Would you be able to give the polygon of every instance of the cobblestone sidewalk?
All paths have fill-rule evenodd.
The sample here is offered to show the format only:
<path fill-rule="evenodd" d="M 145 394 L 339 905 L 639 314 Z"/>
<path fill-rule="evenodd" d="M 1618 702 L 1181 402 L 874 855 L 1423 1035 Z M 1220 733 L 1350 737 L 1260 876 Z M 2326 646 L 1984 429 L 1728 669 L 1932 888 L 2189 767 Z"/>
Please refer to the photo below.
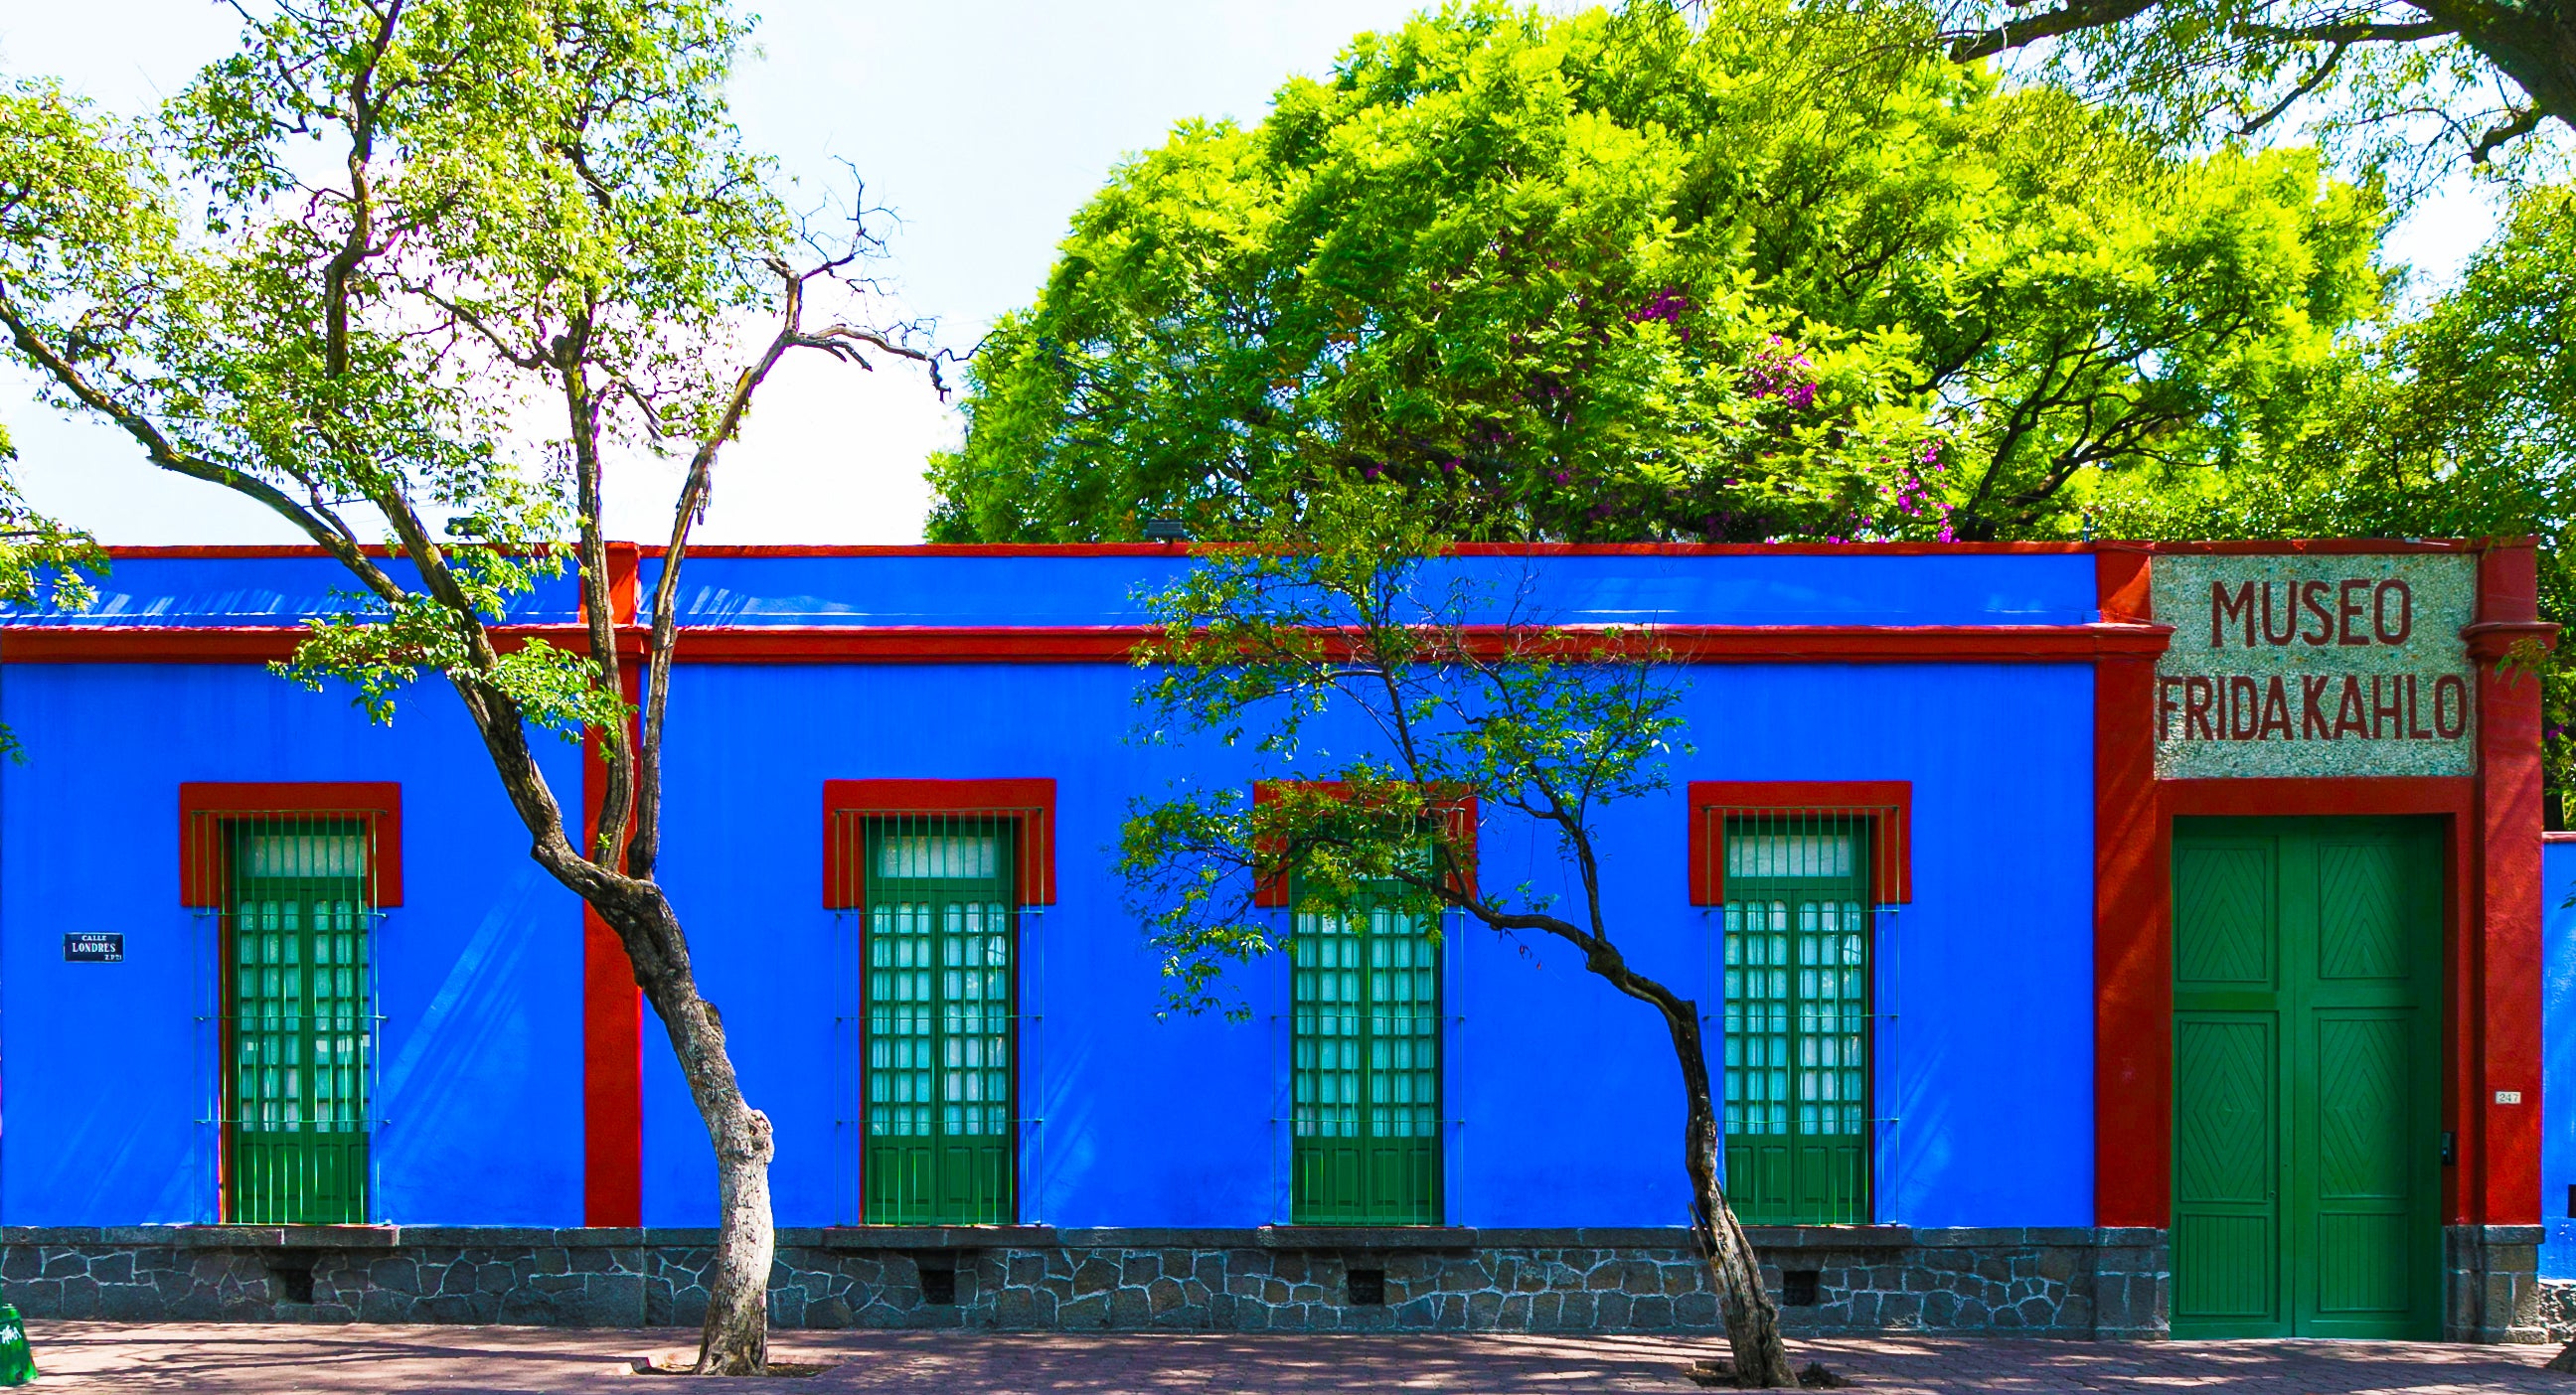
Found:
<path fill-rule="evenodd" d="M 784 1334 L 779 1357 L 833 1364 L 812 1380 L 686 1383 L 632 1374 L 632 1360 L 693 1343 L 694 1333 L 520 1328 L 56 1323 L 35 1330 L 42 1390 L 484 1395 L 763 1389 L 788 1395 L 840 1392 L 1255 1392 L 1694 1392 L 1681 1369 L 1723 1345 L 1655 1337 L 1548 1337 L 1507 1335 L 1101 1334 L 947 1332 Z M 2163 1392 L 2212 1389 L 2286 1395 L 2362 1395 L 2366 1392 L 2576 1392 L 2576 1379 L 2539 1370 L 2551 1349 L 2328 1342 L 2131 1344 L 1877 1337 L 1799 1342 L 1797 1360 L 1821 1359 L 1860 1390 L 1899 1395 L 1977 1395 L 1981 1392 Z"/>

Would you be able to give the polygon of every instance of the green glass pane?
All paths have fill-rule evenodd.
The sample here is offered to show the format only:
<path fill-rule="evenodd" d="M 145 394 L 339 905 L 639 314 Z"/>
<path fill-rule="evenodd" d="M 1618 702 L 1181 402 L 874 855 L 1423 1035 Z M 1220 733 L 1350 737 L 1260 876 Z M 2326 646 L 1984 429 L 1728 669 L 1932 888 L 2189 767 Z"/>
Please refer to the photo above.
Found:
<path fill-rule="evenodd" d="M 1014 1136 L 1012 843 L 1007 827 L 903 819 L 874 826 L 869 831 L 865 961 L 865 1118 L 863 1218 L 870 1223 L 995 1224 L 1016 1219 L 1011 1187 Z"/>
<path fill-rule="evenodd" d="M 1871 1219 L 1866 1190 L 1868 1128 L 1868 827 L 1855 819 L 1788 815 L 1730 822 L 1726 850 L 1726 903 L 1722 910 L 1723 1121 L 1729 1198 L 1746 1221 L 1761 1223 L 1858 1223 Z"/>
<path fill-rule="evenodd" d="M 362 825 L 325 820 L 246 820 L 228 831 L 230 882 L 225 910 L 226 958 L 233 966 L 224 1014 L 227 1059 L 224 1200 L 225 1218 L 237 1224 L 341 1224 L 367 1221 L 369 1070 L 374 1028 L 367 969 L 373 913 L 366 903 L 366 831 Z"/>
<path fill-rule="evenodd" d="M 1292 1220 L 1299 1224 L 1437 1224 L 1440 1216 L 1440 1014 L 1437 943 L 1431 922 L 1380 906 L 1364 895 L 1340 906 L 1309 905 L 1299 893 L 1290 946 L 1292 1002 Z"/>

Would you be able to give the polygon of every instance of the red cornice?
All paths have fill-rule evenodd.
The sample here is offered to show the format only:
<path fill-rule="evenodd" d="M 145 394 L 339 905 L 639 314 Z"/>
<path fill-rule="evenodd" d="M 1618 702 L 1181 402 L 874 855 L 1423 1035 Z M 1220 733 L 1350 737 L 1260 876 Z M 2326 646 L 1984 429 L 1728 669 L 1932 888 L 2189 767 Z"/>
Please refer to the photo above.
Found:
<path fill-rule="evenodd" d="M 2488 660 L 2504 658 L 2515 644 L 2527 638 L 2537 640 L 2544 652 L 2555 648 L 2560 626 L 2552 622 L 2523 620 L 2481 621 L 2465 627 L 2460 631 L 2472 659 Z"/>
<path fill-rule="evenodd" d="M 2102 542 L 2096 545 L 2100 550 L 2139 550 L 2153 553 L 2203 555 L 2212 554 L 2239 555 L 2292 554 L 2299 555 L 2380 555 L 2477 552 L 2491 545 L 2487 540 L 2459 539 L 2405 539 L 2331 538 L 2327 539 Z M 2498 540 L 2503 546 L 2519 540 Z"/>
<path fill-rule="evenodd" d="M 1604 649 L 1628 655 L 1659 650 L 1675 662 L 2081 662 L 2112 655 L 2155 655 L 2167 648 L 2170 627 L 2135 624 L 1969 626 L 1759 626 L 1561 627 L 1555 643 L 1533 649 L 1524 630 L 1475 626 L 1466 631 L 1476 657 L 1499 658 L 1518 651 L 1564 658 L 1589 658 Z M 1141 643 L 1161 633 L 1155 626 L 818 627 L 691 627 L 681 630 L 678 659 L 710 663 L 1124 663 Z M 301 627 L 33 626 L 0 630 L 0 660 L 12 663 L 244 663 L 284 661 L 309 632 Z M 582 648 L 584 632 L 572 624 L 497 628 L 494 636 L 504 647 L 540 638 L 564 648 Z M 632 652 L 641 644 L 642 630 L 627 626 L 620 634 Z"/>
<path fill-rule="evenodd" d="M 2526 539 L 2294 539 L 2284 540 L 2172 541 L 1864 542 L 1834 543 L 1801 541 L 1716 544 L 1671 542 L 1599 543 L 1463 543 L 1452 545 L 1452 555 L 1555 557 L 1610 556 L 1713 557 L 1779 555 L 1871 556 L 2084 554 L 2105 551 L 2196 553 L 2388 554 L 2481 551 L 2493 546 L 2521 546 Z M 1226 550 L 1238 545 L 1219 543 L 1085 542 L 1065 543 L 839 545 L 692 545 L 690 556 L 706 558 L 1045 558 L 1189 556 Z M 312 545 L 193 545 L 189 546 L 115 546 L 105 549 L 111 559 L 320 559 L 331 555 Z M 658 543 L 637 546 L 639 556 L 659 559 L 668 550 Z M 370 544 L 363 551 L 374 558 L 392 556 L 391 548 Z"/>

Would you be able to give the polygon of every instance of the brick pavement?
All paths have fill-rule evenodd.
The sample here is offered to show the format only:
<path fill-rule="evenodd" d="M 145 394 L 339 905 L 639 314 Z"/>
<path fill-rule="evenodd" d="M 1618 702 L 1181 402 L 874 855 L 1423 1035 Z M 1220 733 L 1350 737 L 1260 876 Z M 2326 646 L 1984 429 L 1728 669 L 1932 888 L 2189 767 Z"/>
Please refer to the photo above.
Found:
<path fill-rule="evenodd" d="M 1276 1392 L 1691 1392 L 1681 1368 L 1721 1344 L 1642 1336 L 1152 1334 L 972 1333 L 785 1333 L 779 1356 L 835 1364 L 810 1381 L 717 1381 L 714 1388 L 819 1395 L 835 1392 Z M 34 1331 L 44 1391 L 314 1392 L 318 1395 L 544 1395 L 710 1388 L 631 1373 L 631 1361 L 693 1342 L 693 1333 L 521 1328 L 45 1323 Z M 2576 1392 L 2576 1378 L 2538 1370 L 2549 1349 L 2331 1342 L 2113 1344 L 1866 1336 L 1802 1342 L 1797 1359 L 1821 1358 L 1862 1390 L 1897 1395 L 2224 1390 L 2286 1395 L 2365 1395 L 2369 1392 Z"/>

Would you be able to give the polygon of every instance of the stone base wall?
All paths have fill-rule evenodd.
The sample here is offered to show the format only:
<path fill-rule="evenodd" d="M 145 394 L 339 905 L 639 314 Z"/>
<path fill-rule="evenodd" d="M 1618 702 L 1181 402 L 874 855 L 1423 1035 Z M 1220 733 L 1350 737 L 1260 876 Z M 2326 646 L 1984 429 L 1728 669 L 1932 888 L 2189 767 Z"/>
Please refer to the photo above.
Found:
<path fill-rule="evenodd" d="M 1720 1331 L 1718 1301 L 1684 1231 L 1399 1229 L 1119 1230 L 984 1227 L 781 1230 L 771 1289 L 771 1319 L 780 1328 L 1651 1331 Z M 0 1227 L 0 1293 L 30 1318 L 527 1324 L 596 1327 L 696 1325 L 703 1317 L 713 1236 L 709 1231 L 383 1227 L 51 1229 Z M 2162 1336 L 2167 1279 L 2165 1233 L 2156 1230 L 1785 1227 L 1753 1231 L 1788 1331 L 1805 1334 L 1891 1330 L 2130 1338 Z"/>
<path fill-rule="evenodd" d="M 2536 1343 L 2546 1340 L 2538 1272 L 2538 1248 L 2544 1235 L 2542 1226 L 2458 1225 L 2444 1227 L 2446 1270 L 2444 1335 L 2446 1340 L 2487 1343 Z"/>
<path fill-rule="evenodd" d="M 2546 1342 L 2562 1344 L 2576 1340 L 2576 1281 L 2541 1279 L 2537 1285 L 2537 1320 Z"/>

